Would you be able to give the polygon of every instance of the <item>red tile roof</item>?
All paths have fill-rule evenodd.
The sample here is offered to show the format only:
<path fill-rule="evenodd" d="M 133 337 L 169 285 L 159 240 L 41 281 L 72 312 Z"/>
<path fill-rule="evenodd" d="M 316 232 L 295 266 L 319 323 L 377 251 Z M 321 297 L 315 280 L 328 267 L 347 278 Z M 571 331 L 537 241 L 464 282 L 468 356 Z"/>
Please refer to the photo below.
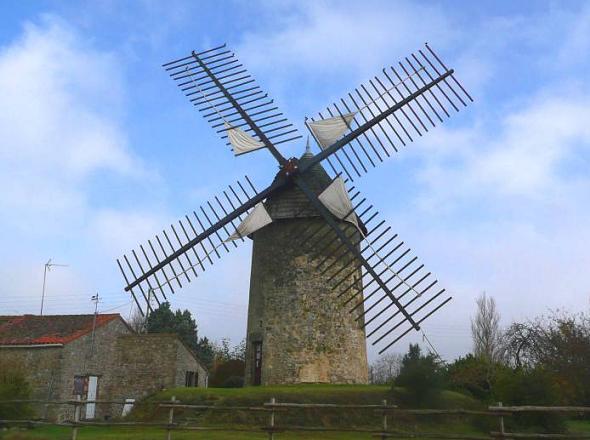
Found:
<path fill-rule="evenodd" d="M 11 316 L 0 316 L 0 345 L 26 345 L 49 344 L 66 344 L 78 338 L 91 332 L 93 327 L 94 314 L 88 315 L 47 315 L 43 316 L 33 315 Z M 116 319 L 122 319 L 119 314 L 98 314 L 96 321 L 96 328 L 101 326 Z"/>

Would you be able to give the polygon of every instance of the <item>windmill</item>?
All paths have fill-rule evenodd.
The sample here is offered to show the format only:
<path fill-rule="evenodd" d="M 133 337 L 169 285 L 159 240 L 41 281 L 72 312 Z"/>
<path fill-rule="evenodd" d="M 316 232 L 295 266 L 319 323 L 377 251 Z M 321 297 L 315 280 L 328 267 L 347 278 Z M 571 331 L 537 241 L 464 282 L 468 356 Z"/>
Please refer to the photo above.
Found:
<path fill-rule="evenodd" d="M 192 54 L 163 65 L 164 69 L 236 156 L 266 149 L 278 161 L 279 171 L 268 188 L 257 190 L 248 176 L 228 187 L 188 215 L 118 260 L 126 285 L 142 314 L 151 311 L 151 299 L 160 304 L 248 237 L 254 240 L 247 339 L 246 382 L 250 384 L 319 381 L 356 383 L 366 381 L 366 337 L 379 346 L 380 354 L 413 330 L 419 330 L 422 323 L 452 299 L 373 208 L 354 186 L 354 181 L 455 113 L 473 100 L 429 44 L 387 68 L 312 118 L 306 118 L 305 125 L 320 151 L 312 155 L 308 137 L 306 153 L 300 158 L 285 158 L 277 147 L 303 138 L 225 45 Z M 341 372 L 336 365 L 351 364 Z"/>

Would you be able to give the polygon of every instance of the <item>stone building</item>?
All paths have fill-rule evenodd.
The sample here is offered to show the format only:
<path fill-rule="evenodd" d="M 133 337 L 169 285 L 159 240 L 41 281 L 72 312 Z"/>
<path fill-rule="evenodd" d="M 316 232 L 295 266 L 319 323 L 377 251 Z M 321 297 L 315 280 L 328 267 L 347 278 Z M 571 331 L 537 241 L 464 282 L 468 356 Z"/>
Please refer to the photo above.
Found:
<path fill-rule="evenodd" d="M 349 313 L 349 308 L 343 306 L 344 298 L 338 298 L 332 286 L 337 282 L 329 277 L 341 268 L 351 273 L 350 282 L 356 284 L 356 299 L 352 302 L 362 302 L 361 270 L 354 262 L 346 258 L 336 262 L 328 272 L 323 274 L 316 270 L 317 264 L 325 258 L 334 261 L 334 257 L 328 257 L 341 242 L 331 230 L 328 239 L 315 244 L 301 242 L 303 232 L 326 224 L 298 187 L 292 185 L 265 201 L 265 207 L 272 219 L 271 223 L 251 235 L 253 246 L 247 331 L 247 348 L 245 382 L 250 385 L 260 385 L 302 383 L 368 383 L 368 370 L 363 320 L 355 321 L 356 315 Z M 331 179 L 319 163 L 305 173 L 306 182 L 318 194 L 331 184 Z M 348 234 L 358 233 L 348 222 L 339 222 Z M 301 164 L 314 155 L 308 151 L 300 159 Z"/>
<path fill-rule="evenodd" d="M 99 314 L 95 315 L 13 316 L 0 316 L 0 363 L 21 368 L 32 388 L 32 398 L 44 400 L 69 400 L 75 398 L 75 394 L 82 394 L 82 399 L 113 400 L 137 399 L 161 389 L 182 386 L 207 386 L 207 370 L 176 335 L 164 334 L 137 335 L 118 314 Z M 118 405 L 86 404 L 81 415 L 88 419 L 109 417 L 121 415 L 122 407 Z M 39 408 L 43 415 L 60 419 L 72 418 L 71 408 L 50 406 L 49 411 L 45 408 Z"/>

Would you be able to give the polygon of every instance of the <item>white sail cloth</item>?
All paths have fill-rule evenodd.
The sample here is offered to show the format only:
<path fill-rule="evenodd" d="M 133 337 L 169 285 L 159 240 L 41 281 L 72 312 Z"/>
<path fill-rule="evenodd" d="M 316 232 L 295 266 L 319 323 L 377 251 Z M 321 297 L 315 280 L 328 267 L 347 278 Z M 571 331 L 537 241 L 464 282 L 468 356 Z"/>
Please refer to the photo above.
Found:
<path fill-rule="evenodd" d="M 330 146 L 343 135 L 349 127 L 357 112 L 352 112 L 343 115 L 320 120 L 306 123 L 308 126 L 322 149 L 324 149 Z"/>
<path fill-rule="evenodd" d="M 353 208 L 353 206 L 346 190 L 344 182 L 339 176 L 318 196 L 319 199 L 328 210 L 339 219 L 352 223 L 359 230 L 358 220 Z"/>
<path fill-rule="evenodd" d="M 233 241 L 247 236 L 272 222 L 272 220 L 262 203 L 258 203 L 246 218 L 239 224 L 234 233 L 224 241 Z"/>
<path fill-rule="evenodd" d="M 264 143 L 256 140 L 251 136 L 241 129 L 233 126 L 227 122 L 223 122 L 228 135 L 228 138 L 233 148 L 234 153 L 236 156 L 256 150 L 264 147 Z"/>

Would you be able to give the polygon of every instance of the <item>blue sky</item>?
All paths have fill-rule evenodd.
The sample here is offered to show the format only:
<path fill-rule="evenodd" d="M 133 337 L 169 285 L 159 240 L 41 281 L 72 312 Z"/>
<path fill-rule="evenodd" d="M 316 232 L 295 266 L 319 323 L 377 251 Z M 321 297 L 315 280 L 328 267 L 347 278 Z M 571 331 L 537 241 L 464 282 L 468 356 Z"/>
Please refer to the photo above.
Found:
<path fill-rule="evenodd" d="M 485 291 L 497 300 L 504 324 L 559 308 L 575 311 L 589 309 L 590 287 L 586 273 L 590 261 L 590 5 L 586 2 L 425 2 L 387 1 L 341 2 L 317 1 L 258 2 L 254 1 L 202 2 L 164 1 L 0 2 L 0 241 L 0 314 L 38 313 L 44 264 L 48 257 L 70 266 L 49 273 L 46 313 L 92 312 L 91 296 L 98 291 L 104 299 L 99 308 L 129 314 L 130 308 L 114 259 L 199 204 L 234 180 L 247 173 L 260 187 L 269 182 L 277 169 L 270 155 L 260 152 L 235 159 L 160 68 L 162 63 L 226 41 L 297 126 L 362 81 L 428 42 L 442 55 L 474 97 L 475 103 L 361 180 L 360 188 L 456 299 L 424 327 L 442 356 L 450 358 L 470 350 L 469 320 L 476 296 Z M 188 308 L 197 316 L 201 332 L 215 339 L 228 336 L 237 341 L 245 335 L 250 245 L 244 245 L 173 299 L 173 306 Z M 288 156 L 301 154 L 304 146 L 293 143 L 282 151 Z"/>

